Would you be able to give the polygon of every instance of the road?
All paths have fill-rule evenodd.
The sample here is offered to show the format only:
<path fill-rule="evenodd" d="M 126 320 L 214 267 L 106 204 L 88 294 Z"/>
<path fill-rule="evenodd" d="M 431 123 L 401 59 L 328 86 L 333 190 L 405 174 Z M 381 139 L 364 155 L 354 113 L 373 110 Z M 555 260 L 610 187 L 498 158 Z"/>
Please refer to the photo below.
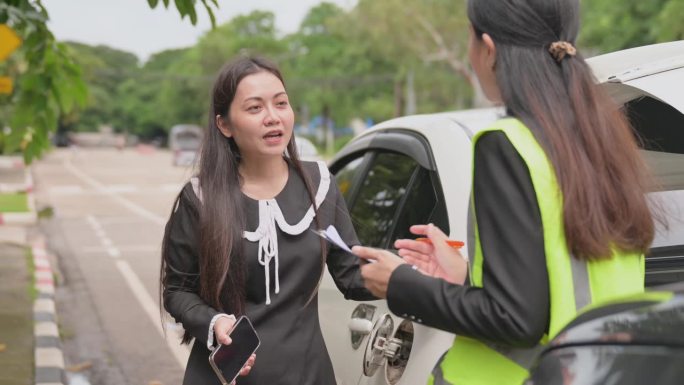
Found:
<path fill-rule="evenodd" d="M 167 322 L 165 338 L 159 308 L 159 283 L 160 247 L 164 227 L 176 195 L 191 173 L 191 169 L 172 167 L 170 152 L 103 149 L 57 149 L 33 165 L 38 210 L 51 206 L 55 215 L 49 220 L 42 221 L 41 228 L 47 234 L 49 248 L 58 255 L 58 264 L 62 279 L 56 295 L 60 328 L 67 367 L 72 366 L 71 384 L 114 385 L 180 384 L 189 349 L 179 346 L 178 334 L 172 322 Z"/>

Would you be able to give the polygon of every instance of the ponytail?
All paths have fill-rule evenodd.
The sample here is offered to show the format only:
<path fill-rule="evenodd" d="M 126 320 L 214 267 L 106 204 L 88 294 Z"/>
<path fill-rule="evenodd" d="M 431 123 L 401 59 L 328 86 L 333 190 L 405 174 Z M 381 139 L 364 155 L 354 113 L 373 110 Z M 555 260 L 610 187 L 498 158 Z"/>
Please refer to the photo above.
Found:
<path fill-rule="evenodd" d="M 574 49 L 573 43 L 577 34 L 579 5 L 577 0 L 514 0 L 490 4 L 493 0 L 469 0 L 468 14 L 475 30 L 487 32 L 497 45 L 496 77 L 503 101 L 508 111 L 527 125 L 547 154 L 554 168 L 563 197 L 563 215 L 567 246 L 578 259 L 603 259 L 611 257 L 613 248 L 625 251 L 647 252 L 654 236 L 654 224 L 645 195 L 651 187 L 649 175 L 638 150 L 633 131 L 623 112 L 601 88 L 596 85 L 591 71 L 581 54 Z"/>

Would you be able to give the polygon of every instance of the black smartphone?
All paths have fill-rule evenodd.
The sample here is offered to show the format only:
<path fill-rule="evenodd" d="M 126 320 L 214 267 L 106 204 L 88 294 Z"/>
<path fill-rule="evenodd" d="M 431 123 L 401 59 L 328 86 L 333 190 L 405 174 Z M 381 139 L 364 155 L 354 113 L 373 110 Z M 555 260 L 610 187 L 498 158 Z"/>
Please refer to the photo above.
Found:
<path fill-rule="evenodd" d="M 220 345 L 210 354 L 209 359 L 210 364 L 223 385 L 231 384 L 237 377 L 240 371 L 247 361 L 260 345 L 260 341 L 256 331 L 247 317 L 241 316 L 237 320 L 229 334 L 232 340 L 231 345 Z"/>

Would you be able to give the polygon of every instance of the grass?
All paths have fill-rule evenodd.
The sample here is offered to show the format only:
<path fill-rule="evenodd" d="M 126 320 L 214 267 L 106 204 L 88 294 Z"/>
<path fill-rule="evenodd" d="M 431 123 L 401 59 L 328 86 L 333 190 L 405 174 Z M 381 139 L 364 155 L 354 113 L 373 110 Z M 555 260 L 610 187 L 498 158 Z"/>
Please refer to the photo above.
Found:
<path fill-rule="evenodd" d="M 0 212 L 29 212 L 28 204 L 27 193 L 0 193 Z"/>
<path fill-rule="evenodd" d="M 35 272 L 36 270 L 34 262 L 33 255 L 31 248 L 27 247 L 24 250 L 25 257 L 27 261 L 28 275 L 30 282 L 28 289 L 28 293 L 30 297 L 33 302 L 37 299 L 39 294 L 38 290 L 36 286 Z"/>
<path fill-rule="evenodd" d="M 27 261 L 30 254 L 23 249 L 9 244 L 5 244 L 0 246 L 0 287 L 0 344 L 5 345 L 5 349 L 0 353 L 0 384 L 33 385 L 34 352 L 32 299 L 33 295 L 29 287 L 33 285 L 29 276 L 31 269 Z"/>
<path fill-rule="evenodd" d="M 37 213 L 39 219 L 49 219 L 53 217 L 54 215 L 54 210 L 51 205 L 46 207 L 42 208 Z"/>

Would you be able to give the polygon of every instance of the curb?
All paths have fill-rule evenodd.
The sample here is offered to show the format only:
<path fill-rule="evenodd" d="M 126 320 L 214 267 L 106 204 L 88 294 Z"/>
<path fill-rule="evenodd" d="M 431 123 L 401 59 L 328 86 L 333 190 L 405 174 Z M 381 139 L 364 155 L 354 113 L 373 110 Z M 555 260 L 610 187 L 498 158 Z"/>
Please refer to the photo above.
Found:
<path fill-rule="evenodd" d="M 23 168 L 25 164 L 24 163 L 23 157 L 19 156 L 0 156 L 0 168 L 8 169 L 15 168 Z"/>
<path fill-rule="evenodd" d="M 34 314 L 35 364 L 35 385 L 62 385 L 66 384 L 64 356 L 63 356 L 57 323 L 57 317 L 54 298 L 55 290 L 54 279 L 49 257 L 43 240 L 34 241 L 31 247 L 35 269 L 35 287 L 38 293 L 33 307 Z"/>

